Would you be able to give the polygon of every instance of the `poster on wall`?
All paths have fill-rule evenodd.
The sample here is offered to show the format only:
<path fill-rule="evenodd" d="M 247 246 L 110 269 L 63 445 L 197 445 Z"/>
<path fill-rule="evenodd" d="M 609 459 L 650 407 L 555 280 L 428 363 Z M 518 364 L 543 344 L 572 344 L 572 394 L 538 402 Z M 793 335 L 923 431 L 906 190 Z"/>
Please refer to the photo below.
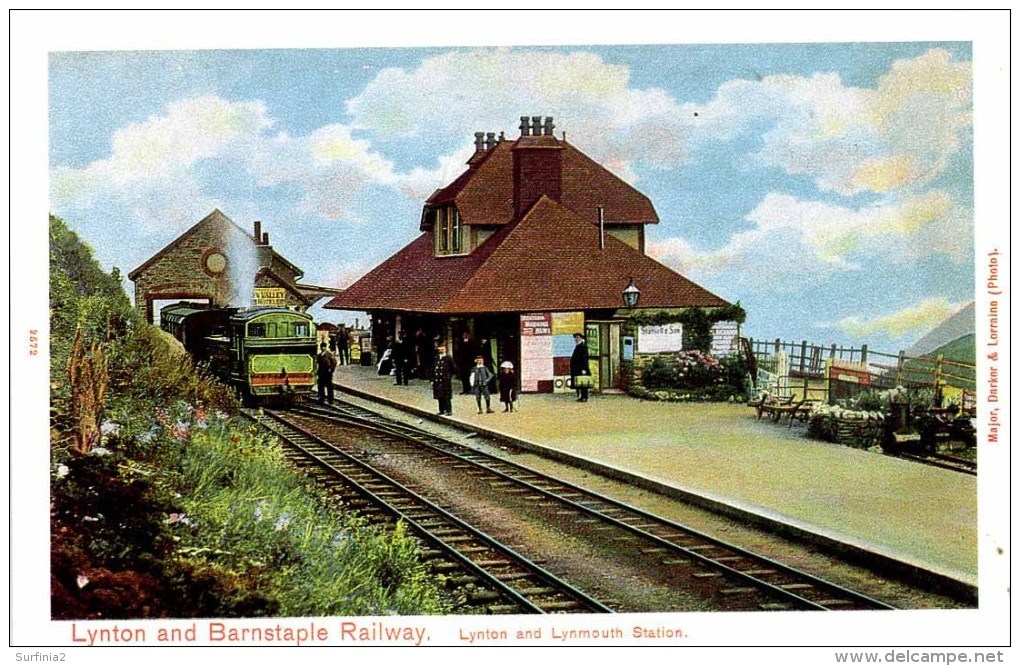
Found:
<path fill-rule="evenodd" d="M 552 353 L 553 371 L 555 376 L 554 387 L 554 392 L 569 392 L 573 390 L 569 385 L 570 365 L 570 359 L 575 348 L 574 334 L 584 331 L 584 312 L 558 312 L 552 314 Z"/>
<path fill-rule="evenodd" d="M 551 380 L 553 376 L 553 339 L 552 318 L 549 313 L 538 313 L 536 314 L 521 314 L 520 319 L 521 343 L 521 390 L 525 392 L 535 392 L 539 390 L 539 382 L 545 380 Z"/>
<path fill-rule="evenodd" d="M 683 349 L 682 339 L 683 335 L 683 327 L 681 323 L 669 323 L 669 324 L 649 326 L 640 326 L 638 333 L 638 352 L 647 354 L 669 352 L 677 352 Z"/>

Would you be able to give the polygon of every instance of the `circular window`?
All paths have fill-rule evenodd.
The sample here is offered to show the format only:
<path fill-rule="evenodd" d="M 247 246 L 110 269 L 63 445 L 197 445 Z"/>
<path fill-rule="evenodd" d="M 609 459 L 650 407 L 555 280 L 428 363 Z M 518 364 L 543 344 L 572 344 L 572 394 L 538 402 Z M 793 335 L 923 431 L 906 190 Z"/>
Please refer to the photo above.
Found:
<path fill-rule="evenodd" d="M 214 250 L 206 253 L 203 259 L 203 267 L 210 275 L 219 275 L 226 269 L 227 263 L 227 258 L 223 253 L 217 250 Z"/>

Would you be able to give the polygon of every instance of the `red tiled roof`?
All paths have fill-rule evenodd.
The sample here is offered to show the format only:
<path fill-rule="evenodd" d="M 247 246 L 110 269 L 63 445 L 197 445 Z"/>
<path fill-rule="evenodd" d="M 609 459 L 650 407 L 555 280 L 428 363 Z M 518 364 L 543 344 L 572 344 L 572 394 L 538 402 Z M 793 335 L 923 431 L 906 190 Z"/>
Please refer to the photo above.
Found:
<path fill-rule="evenodd" d="M 562 179 L 560 203 L 587 219 L 597 220 L 597 206 L 603 205 L 606 223 L 658 223 L 658 216 L 650 200 L 643 194 L 565 141 L 543 136 L 538 138 L 564 148 L 562 160 Z M 473 157 L 468 169 L 449 185 L 433 194 L 426 202 L 426 206 L 435 206 L 456 201 L 461 222 L 466 225 L 505 225 L 513 220 L 513 166 L 512 149 L 521 141 L 535 137 L 521 137 L 517 142 L 502 140 L 482 158 Z"/>
<path fill-rule="evenodd" d="M 599 249 L 599 227 L 574 212 L 544 196 L 518 222 L 503 227 L 470 255 L 459 257 L 434 257 L 432 234 L 425 233 L 326 304 L 326 308 L 356 310 L 394 310 L 439 313 L 566 311 L 621 308 L 622 292 L 632 277 L 641 292 L 639 308 L 714 307 L 729 305 L 725 301 L 626 244 L 607 234 L 604 249 Z"/>

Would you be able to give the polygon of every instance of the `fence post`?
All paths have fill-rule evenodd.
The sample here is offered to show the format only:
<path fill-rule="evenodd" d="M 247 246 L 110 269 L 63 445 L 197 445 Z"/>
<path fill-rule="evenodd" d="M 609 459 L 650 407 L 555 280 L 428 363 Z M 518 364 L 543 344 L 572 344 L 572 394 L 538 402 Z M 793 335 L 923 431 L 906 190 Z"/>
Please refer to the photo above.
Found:
<path fill-rule="evenodd" d="M 831 345 L 829 357 L 831 359 L 835 358 L 836 352 L 836 344 L 834 343 Z"/>
<path fill-rule="evenodd" d="M 866 344 L 863 344 L 861 350 L 861 363 L 865 365 L 867 364 L 867 360 L 868 348 Z"/>
<path fill-rule="evenodd" d="M 905 350 L 900 350 L 898 355 L 897 368 L 897 386 L 902 386 L 904 381 L 905 355 Z"/>
<path fill-rule="evenodd" d="M 800 372 L 803 374 L 805 371 L 805 360 L 807 353 L 807 340 L 802 340 L 801 348 L 800 361 Z"/>
<path fill-rule="evenodd" d="M 781 348 L 781 342 L 780 338 L 776 337 L 774 345 L 775 345 L 775 353 L 779 352 Z"/>

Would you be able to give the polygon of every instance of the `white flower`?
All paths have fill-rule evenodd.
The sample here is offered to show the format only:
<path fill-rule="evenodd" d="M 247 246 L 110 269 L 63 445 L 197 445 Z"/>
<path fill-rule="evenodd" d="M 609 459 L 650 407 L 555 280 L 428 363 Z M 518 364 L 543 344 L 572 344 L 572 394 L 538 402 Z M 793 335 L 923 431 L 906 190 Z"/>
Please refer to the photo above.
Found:
<path fill-rule="evenodd" d="M 275 531 L 280 531 L 286 528 L 291 522 L 291 518 L 289 514 L 283 512 L 278 518 L 274 526 Z"/>
<path fill-rule="evenodd" d="M 65 477 L 69 474 L 70 470 L 67 466 L 63 464 L 59 464 L 56 469 L 55 476 L 57 479 L 61 479 Z"/>
<path fill-rule="evenodd" d="M 84 588 L 89 582 L 89 578 L 82 574 L 79 574 L 76 579 L 77 584 L 80 589 Z"/>
<path fill-rule="evenodd" d="M 106 421 L 101 424 L 100 430 L 102 435 L 106 435 L 117 434 L 121 428 L 120 424 L 114 422 Z"/>
<path fill-rule="evenodd" d="M 90 455 L 103 456 L 111 455 L 112 453 L 110 450 L 103 447 L 95 447 L 90 451 Z"/>

